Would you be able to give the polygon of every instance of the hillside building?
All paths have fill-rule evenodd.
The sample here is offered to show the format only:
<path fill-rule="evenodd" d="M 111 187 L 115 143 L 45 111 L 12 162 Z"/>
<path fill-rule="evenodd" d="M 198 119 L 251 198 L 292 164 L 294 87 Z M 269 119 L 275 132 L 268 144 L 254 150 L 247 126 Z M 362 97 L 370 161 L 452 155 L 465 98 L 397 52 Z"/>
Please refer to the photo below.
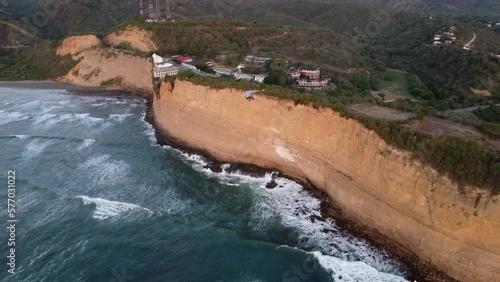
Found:
<path fill-rule="evenodd" d="M 321 76 L 321 70 L 318 68 L 290 68 L 288 72 L 288 76 L 289 78 L 297 81 L 299 88 L 302 88 L 310 90 L 320 90 L 328 86 L 330 82 L 330 78 Z"/>
<path fill-rule="evenodd" d="M 177 75 L 180 69 L 177 67 L 173 66 L 173 64 L 168 63 L 165 63 L 156 65 L 155 66 L 153 70 L 153 74 L 155 78 L 163 78 L 166 76 L 173 76 Z"/>
<path fill-rule="evenodd" d="M 247 63 L 259 64 L 262 65 L 271 60 L 271 58 L 265 57 L 261 57 L 250 55 L 249 55 L 245 57 L 246 64 Z"/>
<path fill-rule="evenodd" d="M 302 88 L 310 90 L 320 90 L 325 88 L 329 85 L 330 81 L 330 78 L 326 77 L 321 77 L 323 78 L 315 79 L 307 79 L 303 78 L 298 80 L 298 84 L 299 88 Z"/>

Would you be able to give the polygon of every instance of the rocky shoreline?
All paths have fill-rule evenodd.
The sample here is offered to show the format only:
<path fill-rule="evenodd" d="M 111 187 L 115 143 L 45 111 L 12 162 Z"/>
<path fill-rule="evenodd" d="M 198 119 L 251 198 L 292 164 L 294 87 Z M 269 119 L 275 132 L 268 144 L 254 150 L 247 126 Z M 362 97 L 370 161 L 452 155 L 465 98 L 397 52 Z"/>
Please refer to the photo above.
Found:
<path fill-rule="evenodd" d="M 370 243 L 372 245 L 387 252 L 389 257 L 402 263 L 406 274 L 405 278 L 410 281 L 447 282 L 458 281 L 451 278 L 442 272 L 424 263 L 414 254 L 409 253 L 403 250 L 396 242 L 374 229 L 355 222 L 339 208 L 334 206 L 326 193 L 315 187 L 311 184 L 284 174 L 273 168 L 264 168 L 252 164 L 238 163 L 229 163 L 229 167 L 223 171 L 231 173 L 237 172 L 257 177 L 261 177 L 270 172 L 276 172 L 273 178 L 265 187 L 269 189 L 275 188 L 277 184 L 274 180 L 275 177 L 282 177 L 287 178 L 300 184 L 308 191 L 321 201 L 321 218 L 311 218 L 311 223 L 317 220 L 324 221 L 329 218 L 334 219 L 340 231 L 356 235 Z M 199 155 L 204 157 L 208 163 L 207 167 L 213 172 L 218 173 L 223 172 L 221 165 L 228 163 L 218 160 L 206 151 L 191 147 L 160 129 L 156 122 L 153 107 L 153 99 L 158 99 L 150 95 L 151 99 L 147 99 L 147 104 L 145 120 L 153 126 L 157 143 L 162 146 L 169 146 L 180 150 L 186 153 Z M 332 232 L 329 230 L 323 230 L 323 232 Z"/>

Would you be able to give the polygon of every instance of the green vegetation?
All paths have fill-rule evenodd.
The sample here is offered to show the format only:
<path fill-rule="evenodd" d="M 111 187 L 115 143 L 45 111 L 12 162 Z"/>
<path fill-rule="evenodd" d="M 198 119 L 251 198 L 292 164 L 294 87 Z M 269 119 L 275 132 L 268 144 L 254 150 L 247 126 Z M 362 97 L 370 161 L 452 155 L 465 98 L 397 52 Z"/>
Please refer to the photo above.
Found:
<path fill-rule="evenodd" d="M 500 106 L 492 105 L 488 107 L 480 108 L 474 112 L 475 115 L 482 120 L 486 121 L 487 122 L 496 122 L 500 123 Z"/>
<path fill-rule="evenodd" d="M 362 116 L 356 118 L 370 129 L 375 131 L 388 143 L 398 148 L 411 151 L 416 159 L 431 166 L 443 174 L 447 174 L 451 179 L 462 185 L 472 185 L 491 189 L 496 193 L 500 193 L 500 157 L 485 152 L 480 144 L 475 141 L 466 140 L 450 137 L 441 137 L 437 139 L 430 139 L 420 134 L 410 132 L 408 128 L 403 124 L 393 122 L 383 121 Z"/>
<path fill-rule="evenodd" d="M 489 106 L 479 109 L 474 112 L 474 115 L 482 121 L 483 121 L 483 124 L 479 126 L 480 129 L 489 134 L 495 136 L 500 137 L 500 106 L 493 105 L 489 105 Z"/>
<path fill-rule="evenodd" d="M 125 20 L 138 16 L 138 9 L 139 5 L 137 1 L 102 1 L 96 0 L 74 1 L 60 1 L 56 2 L 52 1 L 23 0 L 21 1 L 8 1 L 8 5 L 4 6 L 7 13 L 14 19 L 21 22 L 31 30 L 45 38 L 56 39 L 61 39 L 65 36 L 86 33 L 94 33 L 111 27 Z"/>
<path fill-rule="evenodd" d="M 407 78 L 407 74 L 403 72 L 396 70 L 392 70 L 388 69 L 388 70 L 381 72 L 377 73 L 377 90 L 382 90 L 390 92 L 404 96 L 408 98 L 414 98 L 410 93 L 410 86 Z"/>
<path fill-rule="evenodd" d="M 491 135 L 495 136 L 500 137 L 500 123 L 489 123 L 482 125 L 480 128 L 485 132 Z"/>
<path fill-rule="evenodd" d="M 57 42 L 47 42 L 20 50 L 10 51 L 0 51 L 0 80 L 43 80 L 60 77 L 65 75 L 77 64 L 69 55 L 65 56 L 60 56 L 56 55 Z"/>
<path fill-rule="evenodd" d="M 198 63 L 197 65 L 196 63 L 196 68 L 201 71 L 209 74 L 215 74 L 215 71 L 205 63 Z"/>
<path fill-rule="evenodd" d="M 359 44 L 354 40 L 326 29 L 312 30 L 300 27 L 289 27 L 271 26 L 219 18 L 204 18 L 199 20 L 156 23 L 153 24 L 137 20 L 128 21 L 106 32 L 107 33 L 124 29 L 131 24 L 153 32 L 153 38 L 159 47 L 159 54 L 172 55 L 178 54 L 187 55 L 200 59 L 216 60 L 224 65 L 237 66 L 248 53 L 279 58 L 285 57 L 290 61 L 306 61 L 310 64 L 320 64 L 326 67 L 349 68 L 360 68 L 365 66 L 366 62 Z"/>

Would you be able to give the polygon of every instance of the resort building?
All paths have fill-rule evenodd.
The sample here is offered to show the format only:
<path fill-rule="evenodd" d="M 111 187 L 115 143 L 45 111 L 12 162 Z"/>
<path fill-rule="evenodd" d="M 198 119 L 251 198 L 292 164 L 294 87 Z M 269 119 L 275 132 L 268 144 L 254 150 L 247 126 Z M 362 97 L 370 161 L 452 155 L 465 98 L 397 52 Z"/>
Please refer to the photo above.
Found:
<path fill-rule="evenodd" d="M 263 83 L 265 78 L 268 76 L 264 75 L 255 75 L 240 73 L 236 73 L 235 72 L 234 77 L 236 80 L 243 80 L 254 81 L 259 83 Z"/>
<path fill-rule="evenodd" d="M 262 65 L 271 60 L 271 58 L 265 57 L 261 57 L 250 55 L 249 55 L 245 57 L 246 64 L 247 63 L 251 63 L 258 64 Z"/>
<path fill-rule="evenodd" d="M 290 68 L 288 72 L 288 78 L 298 81 L 298 87 L 310 90 L 319 90 L 324 88 L 328 86 L 330 82 L 330 77 L 322 77 L 320 68 Z"/>
<path fill-rule="evenodd" d="M 162 64 L 156 64 L 153 70 L 153 74 L 155 78 L 163 78 L 166 76 L 174 76 L 178 74 L 180 68 L 173 66 L 173 64 L 168 63 L 164 63 Z"/>
<path fill-rule="evenodd" d="M 319 79 L 299 79 L 298 82 L 299 88 L 302 88 L 310 90 L 320 90 L 328 86 L 330 82 L 330 78 L 326 77 L 323 77 Z"/>

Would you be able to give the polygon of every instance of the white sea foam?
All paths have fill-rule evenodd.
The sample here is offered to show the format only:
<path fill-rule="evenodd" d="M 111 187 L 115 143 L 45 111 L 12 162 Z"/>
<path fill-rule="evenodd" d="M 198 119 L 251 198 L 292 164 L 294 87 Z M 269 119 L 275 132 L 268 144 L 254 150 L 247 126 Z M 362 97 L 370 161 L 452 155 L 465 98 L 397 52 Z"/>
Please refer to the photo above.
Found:
<path fill-rule="evenodd" d="M 89 113 L 77 114 L 54 114 L 48 113 L 46 114 L 39 115 L 34 119 L 34 124 L 49 127 L 61 122 L 77 122 L 84 125 L 92 126 L 105 120 L 103 118 L 91 117 Z"/>
<path fill-rule="evenodd" d="M 108 155 L 104 154 L 96 154 L 87 159 L 84 163 L 79 165 L 77 172 L 80 177 L 83 177 L 89 181 L 89 185 L 94 188 L 101 187 L 107 187 L 118 184 L 123 183 L 127 181 L 130 168 L 129 164 L 127 162 L 114 160 Z"/>
<path fill-rule="evenodd" d="M 81 145 L 78 146 L 77 150 L 82 150 L 89 147 L 90 146 L 94 143 L 95 143 L 95 140 L 93 139 L 84 139 Z"/>
<path fill-rule="evenodd" d="M 272 220 L 279 218 L 282 224 L 299 231 L 299 247 L 310 250 L 316 250 L 328 255 L 338 258 L 345 261 L 361 261 L 381 272 L 402 275 L 400 265 L 388 258 L 385 252 L 381 251 L 370 245 L 365 241 L 359 238 L 340 232 L 332 219 L 322 219 L 320 208 L 321 202 L 306 191 L 298 184 L 290 180 L 282 178 L 275 179 L 279 186 L 273 189 L 266 189 L 261 185 L 258 190 L 260 197 L 253 210 L 253 214 L 252 224 L 258 227 L 265 226 Z"/>
<path fill-rule="evenodd" d="M 26 139 L 30 137 L 30 135 L 13 135 L 17 138 L 22 140 L 25 139 Z"/>
<path fill-rule="evenodd" d="M 111 114 L 109 115 L 110 119 L 111 119 L 115 120 L 119 122 L 123 122 L 127 117 L 132 116 L 134 115 L 132 114 Z"/>
<path fill-rule="evenodd" d="M 370 282 L 374 281 L 387 282 L 401 282 L 408 281 L 401 277 L 391 274 L 381 272 L 361 261 L 346 261 L 332 256 L 324 255 L 319 252 L 312 252 L 322 267 L 332 272 L 332 276 L 339 279 L 339 281 L 350 282 Z"/>
<path fill-rule="evenodd" d="M 43 141 L 36 139 L 32 141 L 25 147 L 25 148 L 22 154 L 23 158 L 27 159 L 31 159 L 36 157 L 40 155 L 45 149 L 48 146 L 53 142 L 51 141 Z"/>
<path fill-rule="evenodd" d="M 100 219 L 104 219 L 115 216 L 119 215 L 121 213 L 132 210 L 140 210 L 145 211 L 149 214 L 153 213 L 148 209 L 144 208 L 134 204 L 127 203 L 116 201 L 112 201 L 104 199 L 98 198 L 91 198 L 87 196 L 78 196 L 76 197 L 82 199 L 83 203 L 87 205 L 91 204 L 95 204 L 96 208 L 93 215 L 93 218 Z"/>
<path fill-rule="evenodd" d="M 18 112 L 8 112 L 1 110 L 0 111 L 0 125 L 3 125 L 8 124 L 14 122 L 21 121 L 25 120 L 29 118 L 29 115 L 24 113 Z"/>
<path fill-rule="evenodd" d="M 146 128 L 145 133 L 148 137 L 151 142 L 151 145 L 154 146 L 158 146 L 154 128 L 153 127 L 150 123 L 148 123 L 145 119 L 146 114 L 144 113 L 145 114 L 141 115 L 141 120 Z"/>
<path fill-rule="evenodd" d="M 100 107 L 108 105 L 108 103 L 106 102 L 100 102 L 96 103 L 92 103 L 91 105 L 95 107 Z"/>
<path fill-rule="evenodd" d="M 336 273 L 344 273 L 345 277 L 354 277 L 350 281 L 396 281 L 405 281 L 402 277 L 401 265 L 391 259 L 382 251 L 375 248 L 362 239 L 340 232 L 333 219 L 323 219 L 320 210 L 321 201 L 316 198 L 299 184 L 286 178 L 278 177 L 273 177 L 274 173 L 267 173 L 262 177 L 255 177 L 238 173 L 228 173 L 226 170 L 230 165 L 222 165 L 223 173 L 215 173 L 206 167 L 208 162 L 201 156 L 194 154 L 188 154 L 176 149 L 175 150 L 197 170 L 202 172 L 209 176 L 219 178 L 221 183 L 232 186 L 238 186 L 243 183 L 248 184 L 255 189 L 257 198 L 251 210 L 251 219 L 250 226 L 255 230 L 263 230 L 278 220 L 281 224 L 297 231 L 299 235 L 299 248 L 323 253 L 322 264 L 327 269 L 335 268 Z M 273 189 L 268 189 L 264 186 L 274 178 L 278 186 Z M 359 280 L 363 277 L 372 277 L 371 279 Z M 328 258 L 333 258 L 330 264 Z M 332 262 L 346 262 L 341 264 Z M 356 270 L 355 266 L 360 266 Z"/>

